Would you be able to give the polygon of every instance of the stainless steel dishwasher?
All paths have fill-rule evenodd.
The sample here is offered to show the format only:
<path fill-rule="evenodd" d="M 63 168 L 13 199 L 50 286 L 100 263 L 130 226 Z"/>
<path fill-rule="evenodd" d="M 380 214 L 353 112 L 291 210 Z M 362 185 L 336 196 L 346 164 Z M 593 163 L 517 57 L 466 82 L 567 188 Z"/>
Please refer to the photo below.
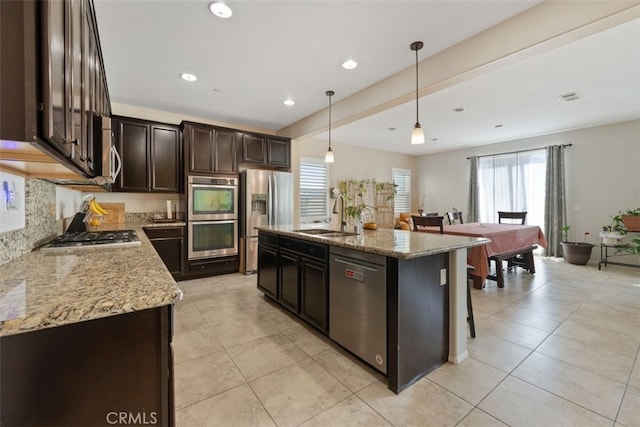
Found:
<path fill-rule="evenodd" d="M 331 246 L 330 251 L 329 312 L 329 334 L 332 339 L 383 373 L 387 374 L 387 344 L 386 257 L 378 255 Z"/>

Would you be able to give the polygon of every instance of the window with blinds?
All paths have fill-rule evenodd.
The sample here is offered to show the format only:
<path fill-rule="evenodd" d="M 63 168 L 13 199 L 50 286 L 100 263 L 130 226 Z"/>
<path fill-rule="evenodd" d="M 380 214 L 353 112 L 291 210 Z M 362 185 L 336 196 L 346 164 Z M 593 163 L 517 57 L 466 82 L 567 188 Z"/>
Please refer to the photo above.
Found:
<path fill-rule="evenodd" d="M 328 212 L 327 165 L 322 159 L 301 158 L 299 178 L 300 176 L 300 221 L 323 220 L 328 217 Z"/>
<path fill-rule="evenodd" d="M 400 212 L 411 212 L 411 169 L 392 168 L 392 178 L 393 182 L 396 187 L 396 193 L 394 197 L 394 216 L 398 217 Z"/>

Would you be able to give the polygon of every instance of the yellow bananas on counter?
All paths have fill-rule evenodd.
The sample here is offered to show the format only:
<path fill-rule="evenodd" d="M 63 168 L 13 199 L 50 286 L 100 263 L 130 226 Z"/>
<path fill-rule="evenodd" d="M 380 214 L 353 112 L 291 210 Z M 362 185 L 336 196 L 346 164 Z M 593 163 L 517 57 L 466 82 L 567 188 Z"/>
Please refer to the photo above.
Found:
<path fill-rule="evenodd" d="M 101 207 L 96 201 L 95 198 L 91 199 L 88 203 L 89 208 L 91 212 L 97 215 L 108 215 L 108 212 Z"/>

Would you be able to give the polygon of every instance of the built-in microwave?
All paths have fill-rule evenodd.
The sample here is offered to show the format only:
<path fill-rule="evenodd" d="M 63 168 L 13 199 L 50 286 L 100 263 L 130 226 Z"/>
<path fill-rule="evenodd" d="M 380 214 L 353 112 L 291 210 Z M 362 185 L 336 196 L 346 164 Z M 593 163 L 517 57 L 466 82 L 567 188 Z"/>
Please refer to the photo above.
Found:
<path fill-rule="evenodd" d="M 225 220 L 238 219 L 238 178 L 189 176 L 188 179 L 188 221 Z"/>
<path fill-rule="evenodd" d="M 188 221 L 188 259 L 193 259 L 238 255 L 238 224 L 237 220 L 222 220 L 218 221 Z"/>

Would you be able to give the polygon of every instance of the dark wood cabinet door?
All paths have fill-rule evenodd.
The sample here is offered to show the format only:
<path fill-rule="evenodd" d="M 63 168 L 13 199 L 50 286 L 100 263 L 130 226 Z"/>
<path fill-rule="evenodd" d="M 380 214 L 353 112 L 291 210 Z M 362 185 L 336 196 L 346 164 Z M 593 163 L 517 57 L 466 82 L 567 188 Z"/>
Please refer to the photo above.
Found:
<path fill-rule="evenodd" d="M 237 135 L 237 131 L 216 129 L 215 134 L 214 154 L 215 160 L 215 172 L 219 174 L 237 174 L 236 142 Z"/>
<path fill-rule="evenodd" d="M 187 168 L 189 173 L 198 174 L 212 174 L 215 172 L 214 153 L 214 145 L 215 131 L 213 127 L 202 125 L 186 124 L 184 128 L 185 143 L 188 153 L 188 164 Z"/>
<path fill-rule="evenodd" d="M 150 126 L 144 122 L 124 119 L 117 119 L 116 134 L 117 147 L 122 159 L 122 169 L 118 181 L 118 190 L 123 191 L 145 192 L 149 191 L 149 180 L 148 175 L 149 167 L 149 152 Z"/>
<path fill-rule="evenodd" d="M 151 139 L 150 141 L 151 191 L 166 192 L 179 192 L 180 186 L 180 153 L 181 149 L 180 142 L 180 134 L 178 126 L 151 125 L 150 130 Z"/>
<path fill-rule="evenodd" d="M 303 258 L 300 263 L 300 273 L 301 305 L 300 310 L 301 316 L 311 324 L 323 331 L 328 333 L 328 265 Z"/>
<path fill-rule="evenodd" d="M 286 139 L 268 138 L 268 164 L 273 166 L 286 167 L 290 167 L 290 140 Z"/>
<path fill-rule="evenodd" d="M 242 160 L 245 162 L 257 163 L 266 164 L 266 142 L 265 137 L 261 136 L 254 135 L 248 134 L 244 134 L 243 137 Z"/>
<path fill-rule="evenodd" d="M 95 62 L 96 38 L 90 8 L 85 6 L 83 14 L 83 56 L 84 60 L 82 66 L 83 102 L 82 109 L 83 119 L 85 124 L 83 138 L 83 149 L 85 153 L 85 169 L 89 174 L 94 175 L 95 167 L 94 157 L 95 155 L 93 121 L 95 100 Z"/>
<path fill-rule="evenodd" d="M 83 8 L 83 0 L 70 0 L 67 2 L 70 9 L 70 44 L 69 48 L 70 80 L 69 101 L 70 124 L 68 127 L 68 138 L 72 145 L 71 160 L 83 169 L 86 160 L 86 153 L 85 126 L 82 101 L 83 101 L 82 72 L 82 52 L 83 36 L 82 32 L 84 20 Z"/>
<path fill-rule="evenodd" d="M 68 77 L 67 53 L 69 46 L 68 27 L 67 27 L 69 8 L 66 2 L 58 1 L 42 2 L 42 43 L 43 51 L 42 84 L 44 110 L 43 115 L 43 137 L 53 145 L 63 155 L 69 157 L 71 153 L 71 148 L 67 138 L 67 129 L 70 119 L 68 111 L 70 101 L 66 83 Z"/>
<path fill-rule="evenodd" d="M 184 238 L 163 238 L 161 239 L 150 239 L 150 241 L 167 268 L 174 278 L 177 278 L 181 276 L 183 271 L 183 260 Z"/>
<path fill-rule="evenodd" d="M 299 276 L 298 272 L 299 262 L 299 258 L 297 255 L 283 251 L 280 251 L 279 256 L 279 300 L 285 307 L 297 313 L 299 312 L 300 303 L 299 302 Z"/>
<path fill-rule="evenodd" d="M 272 298 L 277 299 L 278 297 L 278 249 L 263 245 L 258 245 L 258 272 L 257 287 Z"/>

